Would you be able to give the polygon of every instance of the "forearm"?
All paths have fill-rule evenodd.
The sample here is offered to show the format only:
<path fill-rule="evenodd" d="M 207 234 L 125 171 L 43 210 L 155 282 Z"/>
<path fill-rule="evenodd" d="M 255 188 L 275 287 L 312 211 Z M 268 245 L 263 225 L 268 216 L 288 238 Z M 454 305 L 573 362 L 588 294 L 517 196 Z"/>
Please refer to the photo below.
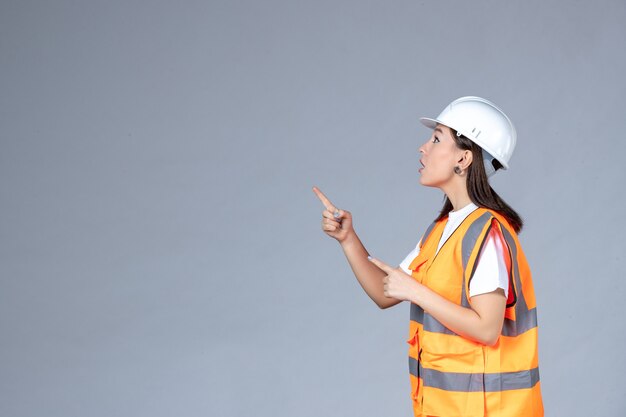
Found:
<path fill-rule="evenodd" d="M 369 254 L 356 234 L 352 233 L 340 244 L 353 272 L 359 283 L 363 289 L 374 302 L 382 309 L 388 308 L 401 302 L 402 301 L 384 296 L 383 279 L 387 274 L 367 259 Z"/>
<path fill-rule="evenodd" d="M 497 293 L 486 294 L 480 297 L 491 304 L 482 303 L 488 308 L 482 309 L 482 316 L 474 309 L 461 306 L 450 301 L 423 285 L 419 285 L 418 290 L 414 292 L 412 302 L 419 305 L 442 324 L 459 335 L 486 345 L 491 345 L 495 344 L 501 331 L 503 319 L 503 314 L 505 299 Z"/>

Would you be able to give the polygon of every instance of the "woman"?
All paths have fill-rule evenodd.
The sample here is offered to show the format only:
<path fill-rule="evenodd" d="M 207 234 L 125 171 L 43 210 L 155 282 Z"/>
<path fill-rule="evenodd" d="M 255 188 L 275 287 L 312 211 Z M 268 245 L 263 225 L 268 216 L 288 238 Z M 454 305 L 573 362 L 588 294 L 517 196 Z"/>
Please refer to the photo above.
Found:
<path fill-rule="evenodd" d="M 516 130 L 509 118 L 490 101 L 477 97 L 462 97 L 449 104 L 436 119 L 421 118 L 422 123 L 434 130 L 431 136 L 419 149 L 421 155 L 420 184 L 441 189 L 446 197 L 441 212 L 399 267 L 395 268 L 369 256 L 352 227 L 352 216 L 349 211 L 337 209 L 318 188 L 312 188 L 324 204 L 322 230 L 340 243 L 355 275 L 364 290 L 380 308 L 387 308 L 404 301 L 411 302 L 409 334 L 409 367 L 414 416 L 500 416 L 511 417 L 544 416 L 539 380 L 535 299 L 530 270 L 517 237 L 523 223 L 519 215 L 499 197 L 489 185 L 488 178 L 501 168 L 507 169 L 516 141 Z"/>

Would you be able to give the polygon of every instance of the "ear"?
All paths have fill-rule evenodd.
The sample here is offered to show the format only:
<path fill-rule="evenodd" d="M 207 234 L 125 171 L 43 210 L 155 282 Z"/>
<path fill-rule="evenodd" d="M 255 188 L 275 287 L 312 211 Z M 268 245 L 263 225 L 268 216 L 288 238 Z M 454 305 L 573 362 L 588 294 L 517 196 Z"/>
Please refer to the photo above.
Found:
<path fill-rule="evenodd" d="M 457 160 L 457 164 L 462 170 L 466 170 L 471 164 L 473 160 L 473 155 L 471 151 L 472 150 L 465 150 L 461 151 L 460 159 Z"/>

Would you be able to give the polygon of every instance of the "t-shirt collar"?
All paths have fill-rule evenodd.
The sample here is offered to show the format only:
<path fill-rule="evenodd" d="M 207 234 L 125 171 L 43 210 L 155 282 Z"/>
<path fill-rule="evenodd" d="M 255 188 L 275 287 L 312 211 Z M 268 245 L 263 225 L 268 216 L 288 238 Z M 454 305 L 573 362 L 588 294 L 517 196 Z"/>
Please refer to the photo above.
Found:
<path fill-rule="evenodd" d="M 465 217 L 470 213 L 478 208 L 473 202 L 470 202 L 469 204 L 460 209 L 456 211 L 450 211 L 448 215 L 450 219 Z"/>

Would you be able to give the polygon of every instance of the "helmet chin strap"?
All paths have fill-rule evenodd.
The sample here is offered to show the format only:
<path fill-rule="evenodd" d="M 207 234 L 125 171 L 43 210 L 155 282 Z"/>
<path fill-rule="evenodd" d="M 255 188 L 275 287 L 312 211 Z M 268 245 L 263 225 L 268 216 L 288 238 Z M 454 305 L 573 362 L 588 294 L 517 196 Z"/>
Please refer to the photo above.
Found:
<path fill-rule="evenodd" d="M 483 159 L 483 161 L 487 177 L 491 177 L 496 171 L 494 167 L 492 162 L 495 158 L 489 153 L 486 150 L 482 149 Z"/>

